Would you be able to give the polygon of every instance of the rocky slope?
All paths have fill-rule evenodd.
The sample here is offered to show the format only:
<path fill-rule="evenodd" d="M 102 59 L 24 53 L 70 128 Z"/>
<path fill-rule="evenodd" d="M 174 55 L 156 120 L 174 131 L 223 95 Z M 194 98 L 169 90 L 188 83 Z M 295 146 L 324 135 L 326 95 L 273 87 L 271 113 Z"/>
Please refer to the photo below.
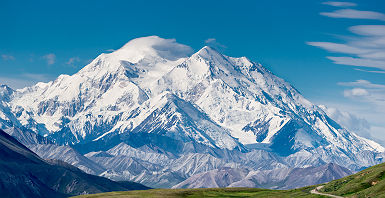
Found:
<path fill-rule="evenodd" d="M 347 169 L 335 164 L 328 164 L 318 167 L 296 168 L 292 169 L 288 168 L 284 168 L 271 170 L 263 170 L 251 171 L 247 169 L 241 169 L 227 168 L 215 169 L 210 171 L 197 174 L 192 176 L 186 180 L 174 186 L 173 188 L 212 188 L 235 187 L 263 188 L 284 189 L 292 189 L 302 187 L 308 185 L 313 185 L 327 182 L 332 180 L 341 178 L 353 173 Z"/>
<path fill-rule="evenodd" d="M 45 161 L 38 156 L 5 132 L 0 129 L 0 197 L 67 197 L 71 195 L 76 195 L 88 193 L 95 193 L 122 190 L 145 189 L 149 189 L 144 186 L 133 183 L 120 183 L 114 182 L 105 178 L 91 175 L 85 173 L 75 167 L 61 161 L 53 160 Z"/>

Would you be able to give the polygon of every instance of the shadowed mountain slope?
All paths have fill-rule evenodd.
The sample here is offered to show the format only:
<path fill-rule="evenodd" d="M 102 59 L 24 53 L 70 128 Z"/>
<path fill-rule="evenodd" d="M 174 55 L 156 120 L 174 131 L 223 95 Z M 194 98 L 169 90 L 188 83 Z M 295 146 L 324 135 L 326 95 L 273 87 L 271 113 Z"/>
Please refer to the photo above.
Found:
<path fill-rule="evenodd" d="M 105 178 L 100 177 L 87 174 L 75 167 L 61 161 L 55 160 L 49 160 L 45 161 L 38 156 L 5 132 L 0 129 L 0 197 L 66 197 L 70 195 L 76 195 L 88 193 L 95 193 L 122 190 L 146 189 L 146 187 L 136 184 L 114 182 Z"/>

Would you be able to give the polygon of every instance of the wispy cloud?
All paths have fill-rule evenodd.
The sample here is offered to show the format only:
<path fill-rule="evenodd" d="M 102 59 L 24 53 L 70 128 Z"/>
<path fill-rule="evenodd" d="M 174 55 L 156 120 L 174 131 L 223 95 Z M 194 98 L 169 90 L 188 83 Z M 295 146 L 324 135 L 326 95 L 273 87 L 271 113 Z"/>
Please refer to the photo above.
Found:
<path fill-rule="evenodd" d="M 357 80 L 353 82 L 339 82 L 338 85 L 349 87 L 359 87 L 370 88 L 374 88 L 385 89 L 385 85 L 378 84 L 374 84 L 367 80 L 365 80 L 359 79 L 361 80 Z"/>
<path fill-rule="evenodd" d="M 307 42 L 308 45 L 310 45 L 322 48 L 331 52 L 341 53 L 352 54 L 364 54 L 369 52 L 369 50 L 362 48 L 357 47 L 346 44 L 342 44 L 329 42 Z"/>
<path fill-rule="evenodd" d="M 218 42 L 217 39 L 213 38 L 208 38 L 210 39 L 205 40 L 205 44 L 208 46 L 213 47 L 219 50 L 225 50 L 227 47 L 224 45 Z"/>
<path fill-rule="evenodd" d="M 371 68 L 375 68 L 380 70 L 385 71 L 385 25 L 360 25 L 356 26 L 349 27 L 349 31 L 357 35 L 348 39 L 347 39 L 345 43 L 321 42 L 307 42 L 307 44 L 321 48 L 326 50 L 330 52 L 344 54 L 346 55 L 341 56 L 327 56 L 327 58 L 331 60 L 336 64 L 355 66 Z M 381 71 L 367 71 L 365 72 L 382 73 Z M 365 71 L 364 69 L 359 71 Z"/>
<path fill-rule="evenodd" d="M 353 7 L 358 5 L 356 3 L 348 2 L 341 2 L 331 1 L 327 1 L 329 2 L 324 2 L 321 4 L 328 5 L 338 7 Z"/>
<path fill-rule="evenodd" d="M 47 82 L 51 80 L 55 79 L 55 76 L 48 74 L 39 74 L 27 73 L 23 73 L 15 76 L 0 76 L 0 84 L 4 84 L 14 89 L 25 88 L 23 87 L 31 86 L 37 83 L 38 82 Z"/>
<path fill-rule="evenodd" d="M 357 68 L 355 68 L 355 70 L 369 73 L 372 73 L 385 74 L 385 71 L 370 70 L 361 69 Z"/>
<path fill-rule="evenodd" d="M 349 28 L 349 30 L 357 34 L 367 36 L 385 36 L 385 26 L 383 25 L 357 25 L 359 26 L 354 26 Z M 384 44 L 385 44 L 385 43 L 381 43 Z"/>
<path fill-rule="evenodd" d="M 71 57 L 71 59 L 70 57 L 66 63 L 68 65 L 74 66 L 75 63 L 80 62 L 80 58 L 78 57 Z"/>
<path fill-rule="evenodd" d="M 307 42 L 308 45 L 318 47 L 333 53 L 344 54 L 339 56 L 334 55 L 325 57 L 331 60 L 336 64 L 370 68 L 370 70 L 359 68 L 354 68 L 355 70 L 360 71 L 374 73 L 384 73 L 385 69 L 385 25 L 358 25 L 347 28 L 352 33 L 356 35 L 354 36 L 345 37 L 345 43 L 323 42 Z M 385 20 L 385 14 L 379 12 L 369 11 L 363 11 L 352 9 L 342 9 L 331 12 L 325 12 L 319 13 L 322 15 L 335 18 L 366 19 Z M 325 4 L 339 7 L 342 6 L 356 6 L 356 4 L 348 2 L 338 2 L 331 1 L 323 3 Z"/>
<path fill-rule="evenodd" d="M 359 19 L 367 19 L 380 20 L 385 21 L 385 15 L 382 13 L 371 11 L 363 11 L 352 9 L 339 9 L 341 10 L 336 10 L 332 12 L 321 12 L 320 14 L 324 16 L 335 18 L 340 18 Z"/>
<path fill-rule="evenodd" d="M 214 42 L 216 42 L 216 39 L 214 38 L 209 38 L 206 40 L 205 41 L 206 44 Z"/>
<path fill-rule="evenodd" d="M 41 57 L 46 60 L 47 64 L 50 65 L 54 64 L 56 60 L 56 55 L 52 53 L 48 54 L 45 55 Z"/>
<path fill-rule="evenodd" d="M 15 60 L 15 57 L 11 55 L 6 54 L 2 54 L 1 57 L 2 59 L 6 61 L 11 60 Z"/>
<path fill-rule="evenodd" d="M 308 45 L 314 46 L 325 50 L 331 53 L 327 58 L 335 64 L 353 66 L 354 70 L 370 73 L 385 74 L 385 25 L 357 25 L 347 28 L 353 35 L 338 37 L 344 41 L 338 42 L 307 42 Z M 341 82 L 337 84 L 344 88 L 341 94 L 345 98 L 343 103 L 330 104 L 330 106 L 334 106 L 359 115 L 366 119 L 371 127 L 367 131 L 371 136 L 381 140 L 385 146 L 385 126 L 383 119 L 385 116 L 385 85 L 374 83 L 363 79 L 350 82 Z M 385 21 L 385 14 L 379 12 L 355 10 L 356 9 L 340 9 L 332 12 L 322 12 L 321 15 L 334 18 L 357 19 L 367 19 Z M 353 131 L 364 137 L 371 139 L 367 134 L 360 132 L 365 130 L 365 122 L 360 118 L 352 116 L 337 110 L 332 110 L 329 114 L 335 114 L 330 116 L 338 122 L 351 127 L 357 122 L 364 127 L 358 127 Z M 341 7 L 357 6 L 342 3 L 327 2 L 323 4 Z"/>
<path fill-rule="evenodd" d="M 328 56 L 327 58 L 331 60 L 336 64 L 347 65 L 354 66 L 367 67 L 376 68 L 380 69 L 385 70 L 385 60 L 376 60 L 364 58 L 345 57 L 338 57 Z"/>

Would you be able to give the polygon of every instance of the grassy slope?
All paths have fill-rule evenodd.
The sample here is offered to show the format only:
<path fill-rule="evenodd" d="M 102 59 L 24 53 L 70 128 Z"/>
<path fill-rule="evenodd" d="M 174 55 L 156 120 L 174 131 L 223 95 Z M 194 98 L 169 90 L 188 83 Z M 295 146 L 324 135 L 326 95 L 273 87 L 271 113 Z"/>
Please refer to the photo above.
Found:
<path fill-rule="evenodd" d="M 99 198 L 103 197 L 110 198 L 142 197 L 169 197 L 167 198 L 180 197 L 198 198 L 205 197 L 250 197 L 273 198 L 290 198 L 294 197 L 315 198 L 324 197 L 322 196 L 314 195 L 309 193 L 310 190 L 315 188 L 315 186 L 312 186 L 294 190 L 270 190 L 266 189 L 246 188 L 223 188 L 201 189 L 158 189 L 138 191 L 114 192 L 89 195 L 76 196 L 79 198 Z"/>
<path fill-rule="evenodd" d="M 224 188 L 202 189 L 158 189 L 138 191 L 115 192 L 78 196 L 78 198 L 93 198 L 102 197 L 113 198 L 136 197 L 192 197 L 190 198 L 199 197 L 197 198 L 206 197 L 247 197 L 276 198 L 307 197 L 309 198 L 324 197 L 308 193 L 317 186 L 309 186 L 303 188 L 292 190 L 274 190 L 250 188 Z M 332 181 L 324 185 L 324 187 L 320 191 L 328 194 L 332 194 L 347 197 L 361 198 L 366 197 L 376 197 L 385 198 L 385 163 L 383 163 L 369 168 L 353 175 Z"/>
<path fill-rule="evenodd" d="M 385 197 L 385 163 L 368 168 L 356 174 L 332 181 L 326 184 L 323 189 L 319 190 L 322 192 L 343 196 L 360 198 L 361 197 Z"/>

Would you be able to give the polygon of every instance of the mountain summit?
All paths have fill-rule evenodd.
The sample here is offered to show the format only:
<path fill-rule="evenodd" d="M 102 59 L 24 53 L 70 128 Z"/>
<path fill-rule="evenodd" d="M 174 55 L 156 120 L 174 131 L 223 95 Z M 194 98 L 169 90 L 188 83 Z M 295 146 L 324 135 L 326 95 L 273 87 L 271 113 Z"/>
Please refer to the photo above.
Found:
<path fill-rule="evenodd" d="M 3 129 L 15 128 L 32 131 L 45 137 L 56 144 L 77 146 L 87 152 L 106 151 L 123 142 L 135 148 L 145 148 L 175 158 L 194 153 L 209 154 L 214 157 L 225 159 L 226 163 L 243 161 L 257 151 L 269 153 L 271 163 L 276 163 L 291 167 L 300 167 L 315 166 L 333 163 L 355 170 L 370 166 L 382 161 L 384 148 L 372 141 L 358 136 L 348 131 L 327 116 L 325 112 L 306 99 L 290 84 L 273 74 L 260 64 L 243 57 L 237 58 L 226 56 L 207 46 L 194 53 L 190 47 L 178 43 L 174 40 L 151 36 L 132 40 L 116 51 L 106 54 L 102 54 L 74 75 L 61 75 L 54 81 L 42 83 L 16 91 L 2 88 L 0 108 L 1 112 L 0 122 Z"/>

